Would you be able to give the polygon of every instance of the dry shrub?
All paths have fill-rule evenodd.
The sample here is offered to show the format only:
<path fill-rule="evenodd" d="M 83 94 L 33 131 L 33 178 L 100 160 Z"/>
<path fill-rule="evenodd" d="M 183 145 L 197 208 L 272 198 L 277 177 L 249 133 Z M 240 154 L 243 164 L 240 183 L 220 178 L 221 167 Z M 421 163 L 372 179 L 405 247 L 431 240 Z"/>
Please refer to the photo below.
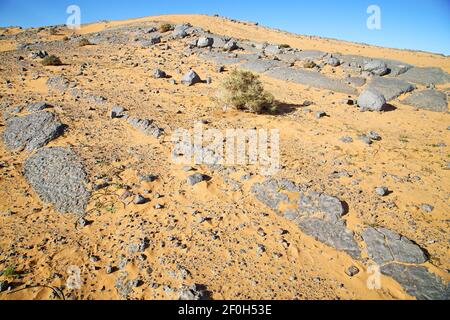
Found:
<path fill-rule="evenodd" d="M 42 60 L 42 64 L 45 66 L 58 66 L 62 65 L 61 59 L 54 55 L 51 55 L 46 57 Z"/>
<path fill-rule="evenodd" d="M 88 39 L 84 38 L 80 39 L 78 42 L 78 46 L 81 47 L 87 46 L 91 45 L 91 43 Z"/>
<path fill-rule="evenodd" d="M 159 31 L 162 33 L 164 33 L 174 30 L 174 27 L 170 24 L 164 24 L 160 26 Z"/>
<path fill-rule="evenodd" d="M 229 107 L 254 113 L 272 112 L 276 111 L 276 104 L 273 95 L 263 89 L 264 88 L 258 76 L 248 71 L 234 70 L 223 82 L 219 91 L 219 101 Z"/>

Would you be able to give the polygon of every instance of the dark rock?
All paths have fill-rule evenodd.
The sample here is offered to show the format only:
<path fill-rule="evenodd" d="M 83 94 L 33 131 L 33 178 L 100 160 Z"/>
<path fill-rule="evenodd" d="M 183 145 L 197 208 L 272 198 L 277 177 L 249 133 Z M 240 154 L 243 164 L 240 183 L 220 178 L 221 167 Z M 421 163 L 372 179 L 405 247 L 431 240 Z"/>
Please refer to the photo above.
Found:
<path fill-rule="evenodd" d="M 64 126 L 53 113 L 47 112 L 39 112 L 21 117 L 15 117 L 7 120 L 5 129 L 3 135 L 3 139 L 6 147 L 10 150 L 20 150 L 32 151 L 44 146 L 61 135 L 64 131 Z"/>
<path fill-rule="evenodd" d="M 358 274 L 359 274 L 360 271 L 358 267 L 354 266 L 352 266 L 348 268 L 345 272 L 349 277 L 353 277 Z"/>
<path fill-rule="evenodd" d="M 450 300 L 450 289 L 448 284 L 446 285 L 441 278 L 427 270 L 427 268 L 420 266 L 415 266 L 403 265 L 395 263 L 391 263 L 381 267 L 381 272 L 386 275 L 391 277 L 399 283 L 405 290 L 408 294 L 420 300 Z"/>
<path fill-rule="evenodd" d="M 413 91 L 416 87 L 408 82 L 398 79 L 394 78 L 378 77 L 374 77 L 371 82 L 367 85 L 366 90 L 375 91 L 381 93 L 385 97 L 386 101 L 390 101 L 396 98 L 405 93 Z"/>
<path fill-rule="evenodd" d="M 365 242 L 369 256 L 373 260 L 380 265 L 391 262 L 398 262 L 414 264 L 422 264 L 428 260 L 427 256 L 421 248 L 405 237 L 385 228 L 377 228 L 369 227 L 361 234 Z"/>
<path fill-rule="evenodd" d="M 434 90 L 422 90 L 424 91 L 419 91 L 412 94 L 402 101 L 402 103 L 422 109 L 427 110 L 438 112 L 448 112 L 448 106 L 447 95 L 442 92 Z"/>
<path fill-rule="evenodd" d="M 192 186 L 193 186 L 204 181 L 207 181 L 209 177 L 205 175 L 196 173 L 192 175 L 187 178 L 187 183 Z"/>
<path fill-rule="evenodd" d="M 181 78 L 181 83 L 189 86 L 194 85 L 198 83 L 202 82 L 200 77 L 199 76 L 195 71 L 191 70 L 185 75 L 184 75 L 182 79 Z"/>
<path fill-rule="evenodd" d="M 386 103 L 386 100 L 383 94 L 377 91 L 378 90 L 366 90 L 362 92 L 358 99 L 358 105 L 362 111 L 382 111 Z"/>
<path fill-rule="evenodd" d="M 180 289 L 179 294 L 179 300 L 186 301 L 194 301 L 209 300 L 209 294 L 205 288 L 205 286 L 198 285 L 194 284 L 195 285 L 188 286 L 184 286 Z"/>
<path fill-rule="evenodd" d="M 436 84 L 444 84 L 450 82 L 450 75 L 439 68 L 430 67 L 424 68 L 414 67 L 399 76 L 399 78 L 407 81 L 419 84 L 426 85 L 431 84 L 429 83 Z"/>
<path fill-rule="evenodd" d="M 54 205 L 57 211 L 64 213 L 70 213 L 83 214 L 86 208 L 90 195 L 87 186 L 88 181 L 83 166 L 76 155 L 72 150 L 59 147 L 42 149 L 27 159 L 24 165 L 24 176 L 39 196 L 43 202 L 50 203 Z"/>

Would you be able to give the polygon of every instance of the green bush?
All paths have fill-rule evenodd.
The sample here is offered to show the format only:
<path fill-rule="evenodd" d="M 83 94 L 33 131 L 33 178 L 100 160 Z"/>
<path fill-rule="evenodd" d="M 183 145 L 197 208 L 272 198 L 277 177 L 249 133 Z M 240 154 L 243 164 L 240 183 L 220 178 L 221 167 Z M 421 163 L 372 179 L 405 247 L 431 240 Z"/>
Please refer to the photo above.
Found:
<path fill-rule="evenodd" d="M 159 29 L 161 33 L 164 33 L 174 30 L 174 27 L 170 24 L 165 24 L 161 25 Z"/>
<path fill-rule="evenodd" d="M 42 64 L 45 66 L 58 66 L 62 65 L 61 59 L 54 55 L 51 55 L 46 57 L 42 60 Z"/>
<path fill-rule="evenodd" d="M 229 107 L 239 110 L 243 110 L 258 114 L 264 112 L 274 112 L 277 108 L 273 95 L 263 89 L 264 88 L 258 76 L 250 72 L 244 71 L 234 70 L 229 77 L 225 79 L 220 88 L 219 93 L 219 101 Z"/>

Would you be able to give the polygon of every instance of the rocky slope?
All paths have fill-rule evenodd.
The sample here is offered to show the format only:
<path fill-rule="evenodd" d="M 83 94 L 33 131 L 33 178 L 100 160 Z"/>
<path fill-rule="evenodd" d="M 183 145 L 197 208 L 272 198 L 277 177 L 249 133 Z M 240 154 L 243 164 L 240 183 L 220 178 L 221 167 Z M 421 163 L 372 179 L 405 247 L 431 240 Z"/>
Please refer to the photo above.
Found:
<path fill-rule="evenodd" d="M 0 263 L 1 299 L 325 299 L 449 299 L 450 262 L 448 224 L 449 170 L 449 124 L 448 105 L 450 58 L 433 54 L 389 49 L 292 34 L 219 17 L 176 15 L 85 25 L 78 34 L 72 34 L 62 27 L 21 30 L 3 29 L 0 36 L 0 86 L 2 143 L 0 149 Z M 178 165 L 171 161 L 174 147 L 170 136 L 179 128 L 191 129 L 200 123 L 206 128 L 281 129 L 281 169 L 276 176 L 264 177 L 257 166 Z M 255 71 L 281 106 L 277 114 L 258 115 L 222 109 L 215 100 L 219 84 L 233 68 Z M 43 66 L 41 62 L 48 54 L 60 57 L 62 66 Z M 175 30 L 159 32 L 162 23 L 173 23 Z M 84 37 L 91 45 L 79 46 Z M 374 278 L 380 286 L 369 285 Z"/>

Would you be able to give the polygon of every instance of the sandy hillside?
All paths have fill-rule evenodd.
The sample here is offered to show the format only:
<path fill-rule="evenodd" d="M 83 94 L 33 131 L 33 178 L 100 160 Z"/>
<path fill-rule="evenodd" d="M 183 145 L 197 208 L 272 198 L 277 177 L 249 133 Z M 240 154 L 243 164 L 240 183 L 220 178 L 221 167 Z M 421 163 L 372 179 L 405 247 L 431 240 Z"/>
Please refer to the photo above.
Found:
<path fill-rule="evenodd" d="M 171 15 L 85 25 L 76 35 L 62 27 L 19 30 L 2 29 L 0 33 L 0 106 L 3 116 L 0 120 L 0 245 L 1 299 L 170 299 L 208 297 L 214 299 L 449 299 L 450 262 L 449 245 L 450 139 L 448 105 L 450 58 L 430 53 L 389 49 L 270 30 L 256 24 L 200 15 Z M 280 170 L 275 176 L 264 177 L 256 165 L 217 166 L 173 164 L 171 135 L 179 128 L 191 130 L 201 122 L 205 129 L 280 129 Z M 223 109 L 215 100 L 220 84 L 234 68 L 250 70 L 260 75 L 265 88 L 274 95 L 280 107 L 278 113 L 258 114 Z M 355 102 L 361 92 L 373 86 L 391 96 L 384 112 L 361 112 Z M 390 73 L 379 76 L 361 69 L 370 59 L 386 62 Z M 51 150 L 70 150 L 72 155 L 53 162 L 40 161 Z M 192 68 L 204 81 L 191 86 L 181 84 L 182 77 Z M 43 66 L 40 51 L 60 57 L 62 66 Z M 28 138 L 22 136 L 37 125 L 40 113 L 52 113 Z M 187 179 L 198 172 L 210 178 L 193 186 Z M 378 289 L 370 286 L 376 264 L 381 272 Z M 214 40 L 212 47 L 199 48 L 197 40 L 205 36 Z M 111 110 L 118 106 L 124 109 L 124 117 L 111 119 Z M 231 37 L 237 48 L 227 53 L 222 47 Z M 178 25 L 175 31 L 160 32 L 163 23 Z M 86 191 L 86 206 L 73 198 Z M 340 61 L 338 66 L 329 65 L 330 53 Z M 168 77 L 154 78 L 156 68 L 165 72 Z M 381 196 L 374 189 L 385 186 L 389 191 Z M 304 61 L 314 61 L 315 67 L 307 70 Z M 41 101 L 48 103 L 37 109 L 29 106 Z M 49 128 L 60 121 L 58 135 Z M 81 209 L 61 214 L 61 207 Z M 92 44 L 80 47 L 80 39 L 86 38 Z M 134 203 L 139 194 L 146 200 L 141 204 Z M 57 193 L 50 201 L 42 194 Z M 80 171 L 70 171 L 80 163 Z"/>

